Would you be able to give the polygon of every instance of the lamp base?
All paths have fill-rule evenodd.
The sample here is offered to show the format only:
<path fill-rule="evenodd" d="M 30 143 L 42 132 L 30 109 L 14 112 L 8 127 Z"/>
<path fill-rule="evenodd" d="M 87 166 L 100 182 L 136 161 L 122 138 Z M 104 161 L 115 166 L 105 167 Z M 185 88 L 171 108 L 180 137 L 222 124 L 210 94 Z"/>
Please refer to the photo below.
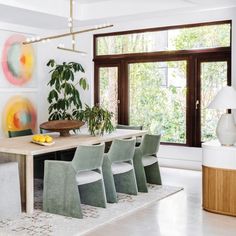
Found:
<path fill-rule="evenodd" d="M 225 146 L 233 146 L 236 141 L 236 128 L 234 120 L 233 114 L 223 114 L 220 119 L 217 126 L 216 133 L 217 137 L 222 145 Z"/>

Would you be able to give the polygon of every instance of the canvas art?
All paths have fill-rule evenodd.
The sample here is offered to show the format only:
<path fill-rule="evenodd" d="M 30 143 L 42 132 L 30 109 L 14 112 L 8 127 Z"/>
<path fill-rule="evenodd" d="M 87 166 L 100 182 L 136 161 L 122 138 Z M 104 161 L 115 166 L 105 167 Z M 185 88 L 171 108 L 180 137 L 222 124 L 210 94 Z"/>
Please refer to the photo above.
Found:
<path fill-rule="evenodd" d="M 34 45 L 23 45 L 22 42 L 26 40 L 27 36 L 15 33 L 4 31 L 2 31 L 0 35 L 0 42 L 2 42 L 0 45 L 1 55 L 1 59 L 0 82 L 0 88 L 9 88 L 14 87 L 23 88 L 21 87 L 28 88 L 37 88 L 36 63 L 36 53 Z"/>
<path fill-rule="evenodd" d="M 36 114 L 36 109 L 33 103 L 27 98 L 23 96 L 12 96 L 7 102 L 3 110 L 3 129 L 5 133 L 8 131 L 17 131 L 31 128 L 29 129 L 35 130 L 36 128 L 36 119 L 37 121 Z"/>
<path fill-rule="evenodd" d="M 0 75 L 0 128 L 0 136 L 8 137 L 8 130 L 15 131 L 27 129 L 32 129 L 33 131 L 37 131 L 37 94 L 38 88 L 36 71 L 36 50 L 34 45 L 23 45 L 22 42 L 26 40 L 27 37 L 31 37 L 33 36 L 2 30 L 0 32 L 0 52 L 1 56 Z"/>
<path fill-rule="evenodd" d="M 1 115 L 0 119 L 1 125 L 0 136 L 8 137 L 8 131 L 15 131 L 27 129 L 31 129 L 35 132 L 37 132 L 37 93 L 33 92 L 26 92 L 16 93 L 13 92 L 9 93 L 1 93 L 0 97 L 1 103 L 0 111 Z"/>

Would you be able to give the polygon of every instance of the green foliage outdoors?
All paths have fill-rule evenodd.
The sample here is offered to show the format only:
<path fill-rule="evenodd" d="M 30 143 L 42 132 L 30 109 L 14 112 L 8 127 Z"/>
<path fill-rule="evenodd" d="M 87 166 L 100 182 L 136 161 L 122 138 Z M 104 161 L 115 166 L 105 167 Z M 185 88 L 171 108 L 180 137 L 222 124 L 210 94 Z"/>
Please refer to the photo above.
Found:
<path fill-rule="evenodd" d="M 175 142 L 179 142 L 184 143 L 186 139 L 185 131 L 186 121 L 186 86 L 180 87 L 176 87 L 172 85 L 168 86 L 162 86 L 165 74 L 161 73 L 160 63 L 136 63 L 130 65 L 129 69 L 130 73 L 130 125 L 143 125 L 144 129 L 148 129 L 151 133 L 157 133 L 161 132 L 163 136 L 162 141 Z M 179 66 L 179 67 L 186 64 L 184 61 L 174 63 Z M 187 78 L 183 72 L 183 78 Z"/>
<path fill-rule="evenodd" d="M 99 71 L 100 85 L 99 83 L 100 89 L 100 106 L 107 109 L 115 114 L 113 115 L 112 119 L 112 123 L 117 125 L 118 115 L 118 106 L 117 102 L 118 98 L 118 92 L 117 94 L 118 88 L 118 83 L 117 79 L 118 75 L 118 69 L 115 67 L 108 67 L 104 68 L 100 68 Z"/>
<path fill-rule="evenodd" d="M 130 125 L 143 125 L 144 129 L 148 129 L 151 132 L 159 132 L 163 133 L 162 142 L 186 143 L 186 96 L 188 92 L 186 86 L 186 78 L 187 66 L 186 61 L 176 61 L 174 62 L 157 62 L 133 63 L 129 64 L 129 105 L 130 109 L 129 114 L 129 121 Z M 143 34 L 130 36 L 125 35 L 100 38 L 98 44 L 98 54 L 101 55 L 126 53 L 155 51 L 162 50 L 176 50 L 197 49 L 230 46 L 230 26 L 226 24 L 225 25 L 209 26 L 182 29 L 170 31 L 165 35 L 159 36 L 156 34 L 152 39 L 152 34 L 148 37 Z M 201 127 L 202 125 L 201 133 L 203 141 L 215 138 L 215 128 L 221 112 L 213 110 L 206 109 L 208 105 L 222 86 L 226 86 L 227 70 L 227 62 L 207 62 L 202 64 L 201 73 Z M 100 77 L 101 94 L 108 94 L 104 102 L 105 105 L 115 95 L 109 94 L 104 91 L 110 87 L 111 81 L 104 72 Z"/>
<path fill-rule="evenodd" d="M 50 104 L 49 109 L 49 120 L 62 120 L 66 119 L 69 120 L 78 119 L 80 111 L 82 107 L 79 90 L 77 89 L 78 85 L 84 90 L 89 88 L 88 84 L 85 78 L 80 78 L 78 82 L 74 75 L 78 72 L 85 72 L 81 64 L 74 62 L 68 62 L 70 63 L 63 62 L 63 64 L 57 64 L 52 58 L 47 64 L 47 66 L 52 68 L 51 72 L 51 78 L 48 84 L 50 86 L 51 90 L 48 96 L 48 101 Z"/>

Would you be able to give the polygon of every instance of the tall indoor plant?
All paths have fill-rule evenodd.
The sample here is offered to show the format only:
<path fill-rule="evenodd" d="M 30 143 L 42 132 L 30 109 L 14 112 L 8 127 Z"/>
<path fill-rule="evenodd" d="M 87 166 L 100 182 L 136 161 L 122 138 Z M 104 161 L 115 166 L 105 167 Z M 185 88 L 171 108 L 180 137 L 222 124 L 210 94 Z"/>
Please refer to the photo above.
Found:
<path fill-rule="evenodd" d="M 48 84 L 51 88 L 48 97 L 48 101 L 50 104 L 49 109 L 49 121 L 54 120 L 72 120 L 78 118 L 78 114 L 82 108 L 82 102 L 81 104 L 80 94 L 77 88 L 78 84 L 84 91 L 89 88 L 87 81 L 83 77 L 76 81 L 75 74 L 78 72 L 85 72 L 81 64 L 74 62 L 68 62 L 70 63 L 63 62 L 63 64 L 57 64 L 55 60 L 51 59 L 47 64 L 47 66 L 52 68 L 51 72 L 51 78 Z"/>

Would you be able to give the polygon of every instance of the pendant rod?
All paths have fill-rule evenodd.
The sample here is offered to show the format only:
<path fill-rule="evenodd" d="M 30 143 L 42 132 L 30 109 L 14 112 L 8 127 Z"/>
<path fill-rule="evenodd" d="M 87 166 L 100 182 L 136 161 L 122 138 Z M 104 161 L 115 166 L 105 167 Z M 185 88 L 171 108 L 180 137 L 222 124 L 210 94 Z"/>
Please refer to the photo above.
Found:
<path fill-rule="evenodd" d="M 77 31 L 70 33 L 72 32 L 57 35 L 46 37 L 34 40 L 34 41 L 29 42 L 25 41 L 21 43 L 24 45 L 31 44 L 40 42 L 48 40 L 60 38 L 69 36 L 74 35 L 75 35 L 88 32 L 102 29 L 113 27 L 114 25 L 110 24 L 112 25 L 101 26 L 99 27 L 95 27 L 79 31 Z"/>
<path fill-rule="evenodd" d="M 73 31 L 74 24 L 73 11 L 74 10 L 73 7 L 73 0 L 70 0 L 70 18 L 71 22 L 69 23 L 71 23 L 70 28 L 70 33 L 74 32 Z M 75 50 L 75 35 L 72 35 L 72 49 Z"/>
<path fill-rule="evenodd" d="M 73 49 L 61 47 L 59 46 L 56 48 L 62 50 L 66 51 L 78 53 L 86 55 L 87 53 L 86 52 Z"/>

